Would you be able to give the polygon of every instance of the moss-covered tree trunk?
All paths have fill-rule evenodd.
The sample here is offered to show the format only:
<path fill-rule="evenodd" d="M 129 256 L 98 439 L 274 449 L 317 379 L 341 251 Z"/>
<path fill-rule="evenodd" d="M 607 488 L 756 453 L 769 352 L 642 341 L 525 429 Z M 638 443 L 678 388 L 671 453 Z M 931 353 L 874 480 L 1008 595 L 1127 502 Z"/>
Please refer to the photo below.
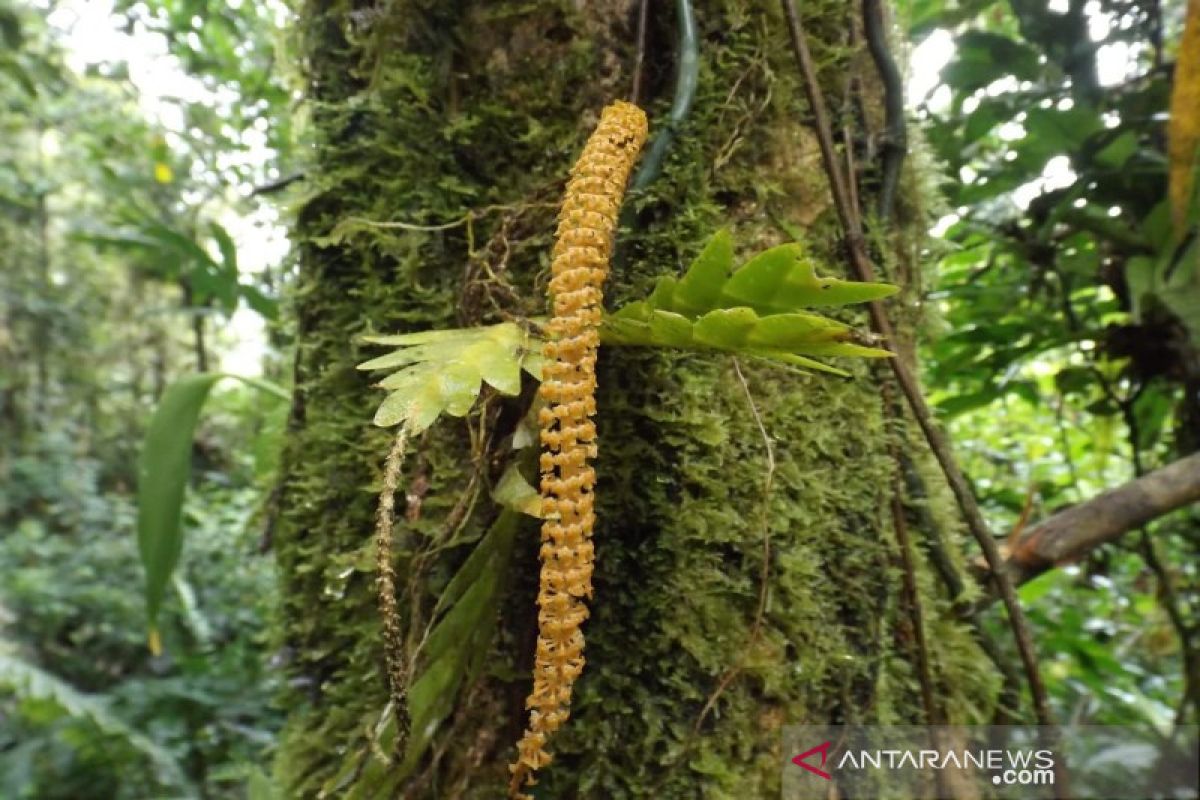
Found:
<path fill-rule="evenodd" d="M 387 702 L 380 625 L 375 612 L 372 519 L 389 435 L 369 424 L 379 394 L 353 365 L 377 353 L 353 341 L 356 335 L 478 323 L 543 313 L 555 209 L 568 169 L 606 102 L 631 96 L 638 2 L 315 2 L 301 7 L 298 37 L 313 150 L 295 230 L 302 265 L 295 293 L 296 387 L 274 543 L 283 575 L 282 639 L 289 657 L 293 709 L 275 769 L 288 797 L 500 797 L 523 723 L 536 633 L 537 525 L 522 527 L 498 611 L 499 625 L 479 677 L 460 693 L 431 750 L 409 779 L 397 781 L 372 733 Z M 925 719 L 889 504 L 896 469 L 888 447 L 917 448 L 883 406 L 883 371 L 853 364 L 853 380 L 819 377 L 721 356 L 608 348 L 600 360 L 597 565 L 584 671 L 567 725 L 551 746 L 557 758 L 541 775 L 541 798 L 760 798 L 779 792 L 783 724 L 840 721 L 921 722 Z M 650 190 L 634 198 L 608 289 L 609 303 L 643 295 L 657 276 L 680 270 L 718 226 L 731 226 L 744 255 L 800 232 L 834 273 L 842 272 L 835 218 L 782 19 L 775 3 L 697 2 L 701 64 L 697 98 Z M 441 422 L 414 445 L 405 469 L 398 562 L 402 613 L 419 630 L 442 588 L 497 513 L 489 495 L 525 401 L 491 400 L 480 415 Z M 803 4 L 826 92 L 858 150 L 867 208 L 872 167 L 865 146 L 878 132 L 881 101 L 871 61 L 846 32 L 858 22 L 855 4 Z M 951 620 L 945 591 L 917 554 L 938 711 L 961 722 L 986 713 L 996 683 L 967 633 Z M 671 99 L 675 21 L 670 3 L 651 3 L 641 94 L 654 134 L 662 131 Z M 904 247 L 925 223 L 910 197 L 884 247 L 894 278 L 911 284 Z M 846 311 L 842 318 L 865 325 L 862 311 Z M 903 326 L 903 300 L 890 305 Z M 773 467 L 757 415 L 773 446 Z"/>

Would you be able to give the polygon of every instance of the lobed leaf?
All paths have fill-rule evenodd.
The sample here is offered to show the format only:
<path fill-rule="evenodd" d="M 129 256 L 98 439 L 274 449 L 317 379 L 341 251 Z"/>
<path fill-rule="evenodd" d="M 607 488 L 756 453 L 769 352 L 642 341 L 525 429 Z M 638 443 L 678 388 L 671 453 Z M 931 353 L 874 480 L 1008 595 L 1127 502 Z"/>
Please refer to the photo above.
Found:
<path fill-rule="evenodd" d="M 363 337 L 367 342 L 399 346 L 395 351 L 357 365 L 362 370 L 398 369 L 377 384 L 390 392 L 376 412 L 374 422 L 382 428 L 404 423 L 413 434 L 423 432 L 443 413 L 461 417 L 470 411 L 484 382 L 505 395 L 516 396 L 520 391 L 520 372 L 523 367 L 540 379 L 542 360 L 540 348 L 526 331 L 513 322 L 484 327 L 429 331 L 393 336 Z"/>
<path fill-rule="evenodd" d="M 791 364 L 843 375 L 843 371 L 822 366 L 804 356 L 888 357 L 891 353 L 855 342 L 855 331 L 845 324 L 800 309 L 816 306 L 834 306 L 866 302 L 894 294 L 899 288 L 888 284 L 849 281 L 817 276 L 815 265 L 798 242 L 781 245 L 760 253 L 732 274 L 733 242 L 728 230 L 720 230 L 712 237 L 681 278 L 670 276 L 659 279 L 649 298 L 630 303 L 603 319 L 602 340 L 609 344 L 640 345 L 723 350 L 786 361 Z"/>

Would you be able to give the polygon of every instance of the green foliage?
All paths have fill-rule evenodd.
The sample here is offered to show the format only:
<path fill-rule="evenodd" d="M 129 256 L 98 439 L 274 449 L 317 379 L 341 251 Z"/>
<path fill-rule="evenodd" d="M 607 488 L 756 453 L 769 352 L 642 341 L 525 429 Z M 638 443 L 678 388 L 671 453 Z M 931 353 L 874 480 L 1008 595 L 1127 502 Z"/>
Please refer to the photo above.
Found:
<path fill-rule="evenodd" d="M 890 352 L 856 343 L 861 337 L 850 326 L 816 314 L 794 310 L 814 306 L 833 306 L 872 301 L 896 293 L 897 286 L 817 277 L 814 262 L 797 243 L 786 244 L 764 251 L 730 274 L 733 267 L 733 245 L 727 230 L 715 234 L 682 278 L 662 277 L 647 300 L 626 305 L 605 320 L 601 339 L 609 344 L 618 344 L 718 350 L 772 359 L 798 366 L 841 375 L 849 374 L 807 357 L 813 356 L 888 357 Z"/>
<path fill-rule="evenodd" d="M 268 758 L 281 715 L 269 704 L 278 686 L 264 629 L 273 605 L 274 571 L 270 558 L 255 556 L 247 529 L 262 500 L 257 487 L 271 466 L 231 452 L 232 439 L 265 450 L 277 449 L 279 425 L 230 393 L 212 394 L 204 424 L 186 454 L 197 485 L 180 507 L 191 557 L 166 585 L 157 625 L 171 652 L 154 658 L 146 651 L 132 490 L 147 414 L 171 382 L 205 357 L 220 355 L 227 331 L 214 331 L 209 318 L 244 304 L 266 316 L 274 314 L 272 275 L 235 246 L 235 214 L 263 208 L 248 197 L 252 184 L 276 177 L 291 122 L 278 111 L 289 103 L 270 66 L 272 26 L 263 4 L 225 5 L 223 16 L 250 22 L 226 33 L 223 79 L 181 86 L 177 97 L 145 97 L 120 61 L 100 61 L 76 68 L 81 53 L 64 53 L 61 26 L 73 24 L 72 8 L 0 1 L 0 332 L 0 644 L 5 672 L 0 695 L 0 797 L 16 800 L 139 799 L 189 796 L 236 797 L 249 779 L 247 765 Z M 159 40 L 172 49 L 196 43 L 194 14 L 208 11 L 190 3 L 169 3 L 183 18 L 184 28 L 162 28 L 162 40 L 139 19 L 163 5 L 149 2 L 130 9 L 131 46 Z M 120 32 L 95 37 L 101 47 Z"/>
<path fill-rule="evenodd" d="M 173 754 L 110 713 L 104 702 L 79 692 L 56 676 L 14 656 L 0 652 L 0 689 L 12 690 L 21 703 L 44 703 L 75 719 L 90 723 L 101 736 L 112 737 L 141 754 L 153 764 L 162 784 L 175 790 L 188 797 L 195 796 Z M 7 759 L 11 765 L 16 762 L 10 754 Z"/>
<path fill-rule="evenodd" d="M 290 399 L 285 390 L 267 381 L 211 373 L 188 376 L 171 385 L 164 394 L 149 423 L 139 462 L 137 531 L 139 551 L 145 572 L 145 595 L 151 649 L 157 653 L 161 647 L 156 621 L 169 583 L 182 552 L 183 538 L 182 518 L 184 494 L 191 477 L 192 444 L 201 411 L 212 387 L 224 377 L 236 378 L 261 391 L 282 400 Z"/>
<path fill-rule="evenodd" d="M 66 482 L 63 508 L 77 507 L 72 516 L 30 517 L 0 534 L 0 559 L 6 575 L 0 587 L 0 651 L 42 673 L 60 699 L 83 698 L 82 708 L 53 699 L 47 692 L 0 681 L 0 795 L 15 800 L 67 800 L 96 796 L 123 800 L 192 796 L 201 785 L 210 796 L 231 796 L 244 781 L 234 766 L 261 758 L 279 724 L 279 712 L 270 706 L 277 679 L 267 668 L 265 628 L 275 579 L 270 558 L 250 558 L 244 530 L 255 501 L 254 491 L 216 488 L 210 480 L 188 500 L 190 560 L 178 579 L 179 597 L 166 603 L 159 622 L 171 656 L 150 658 L 140 633 L 144 612 L 138 591 L 140 568 L 133 535 L 134 515 L 129 499 L 98 492 L 92 464 L 85 460 L 64 466 L 64 475 L 83 472 L 74 483 Z M 176 764 L 174 771 L 161 764 L 165 758 Z M 92 709 L 104 715 L 100 721 L 90 718 Z M 140 745 L 152 741 L 154 753 Z"/>
<path fill-rule="evenodd" d="M 497 604 L 511 578 L 511 559 L 521 516 L 513 510 L 503 510 L 440 594 L 432 615 L 434 620 L 414 655 L 420 666 L 407 695 L 412 734 L 405 743 L 401 759 L 389 768 L 374 759 L 370 750 L 355 750 L 324 789 L 330 793 L 346 786 L 349 777 L 369 773 L 351 789 L 348 798 L 373 797 L 384 787 L 396 787 L 408 779 L 428 749 L 441 725 L 454 709 L 461 687 L 474 681 L 482 671 L 497 627 Z M 382 752 L 394 752 L 396 732 L 392 714 L 382 715 L 375 737 Z"/>
<path fill-rule="evenodd" d="M 269 319 L 277 318 L 277 300 L 266 295 L 256 284 L 240 280 L 236 247 L 228 231 L 215 221 L 208 224 L 210 237 L 193 236 L 133 210 L 121 217 L 128 222 L 125 227 L 97 232 L 80 233 L 77 238 L 101 248 L 113 248 L 123 253 L 136 253 L 142 257 L 146 273 L 164 281 L 179 282 L 188 287 L 193 310 L 203 308 L 215 301 L 226 314 L 232 314 L 243 299 L 251 309 Z M 219 252 L 219 258 L 214 258 L 202 243 L 208 237 Z"/>
<path fill-rule="evenodd" d="M 927 382 L 995 530 L 1005 531 L 1042 518 L 1200 446 L 1195 386 L 1200 302 L 1196 250 L 1172 235 L 1167 199 L 1166 125 L 1172 60 L 1182 19 L 1147 3 L 1123 6 L 1071 4 L 1065 11 L 1027 0 L 1004 4 L 918 0 L 910 5 L 916 36 L 940 27 L 954 34 L 955 54 L 941 74 L 943 85 L 921 106 L 930 144 L 946 168 L 945 242 L 930 289 L 934 321 L 923 337 Z M 1046 662 L 1043 672 L 1062 719 L 1160 725 L 1181 690 L 1179 646 L 1163 607 L 1153 598 L 1159 579 L 1149 570 L 1136 532 L 1064 571 L 1045 576 L 1022 591 Z M 1186 520 L 1167 518 L 1151 528 L 1165 558 L 1181 609 L 1194 609 L 1200 586 L 1195 547 L 1184 535 Z M 1005 630 L 991 618 L 986 623 L 1002 638 Z"/>
<path fill-rule="evenodd" d="M 846 324 L 795 308 L 863 303 L 895 294 L 897 286 L 817 277 L 813 260 L 795 243 L 768 249 L 733 272 L 733 243 L 727 229 L 714 235 L 682 278 L 663 277 L 647 300 L 628 304 L 602 321 L 601 338 L 607 344 L 717 350 L 764 358 L 844 376 L 849 374 L 807 356 L 888 357 L 891 352 L 857 343 L 861 335 Z M 521 369 L 541 380 L 541 341 L 515 322 L 478 328 L 438 330 L 392 336 L 362 336 L 370 344 L 398 346 L 398 350 L 357 365 L 360 370 L 396 370 L 377 384 L 389 392 L 374 416 L 374 423 L 384 428 L 404 423 L 412 434 L 426 430 L 443 412 L 460 418 L 470 411 L 484 382 L 509 397 L 519 394 Z"/>
<path fill-rule="evenodd" d="M 520 375 L 522 369 L 541 379 L 541 344 L 526 330 L 513 322 L 480 328 L 433 331 L 391 336 L 367 336 L 362 339 L 369 343 L 400 347 L 391 353 L 360 364 L 360 370 L 398 369 L 377 384 L 389 392 L 376 413 L 374 420 L 376 425 L 387 427 L 403 423 L 413 435 L 425 431 L 443 412 L 461 418 L 471 409 L 484 382 L 501 393 L 512 396 L 520 393 Z"/>

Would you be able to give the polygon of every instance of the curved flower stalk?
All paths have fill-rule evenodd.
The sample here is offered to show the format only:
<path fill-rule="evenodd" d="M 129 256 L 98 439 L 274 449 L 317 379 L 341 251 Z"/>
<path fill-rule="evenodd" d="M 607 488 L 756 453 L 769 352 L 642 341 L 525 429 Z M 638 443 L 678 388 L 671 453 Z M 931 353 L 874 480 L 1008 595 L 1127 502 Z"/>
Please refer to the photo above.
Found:
<path fill-rule="evenodd" d="M 588 461 L 597 455 L 595 423 L 595 368 L 602 314 L 602 286 L 607 275 L 619 209 L 631 170 L 645 141 L 648 127 L 644 111 L 627 102 L 609 104 L 571 173 L 560 213 L 550 286 L 553 316 L 548 324 L 541 394 L 547 405 L 540 411 L 542 526 L 539 627 L 533 689 L 526 704 L 530 711 L 529 725 L 518 746 L 518 759 L 511 767 L 510 795 L 527 799 L 522 787 L 533 782 L 533 773 L 552 759 L 544 744 L 568 718 L 572 687 L 584 667 L 582 624 L 589 614 L 584 600 L 592 596 L 595 471 Z"/>

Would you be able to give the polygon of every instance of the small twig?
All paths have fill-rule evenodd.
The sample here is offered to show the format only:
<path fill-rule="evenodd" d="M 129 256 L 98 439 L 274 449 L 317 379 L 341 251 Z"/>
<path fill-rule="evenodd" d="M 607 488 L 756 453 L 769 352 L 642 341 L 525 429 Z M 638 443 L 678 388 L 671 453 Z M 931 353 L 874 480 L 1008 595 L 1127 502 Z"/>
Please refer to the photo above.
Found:
<path fill-rule="evenodd" d="M 345 217 L 338 222 L 334 230 L 350 224 L 355 224 L 378 229 L 397 229 L 416 232 L 438 232 L 468 225 L 486 215 L 495 212 L 521 210 L 532 208 L 557 208 L 557 203 L 522 203 L 520 204 L 493 204 L 466 211 L 461 216 L 443 223 L 424 224 L 401 221 L 382 221 L 353 216 Z"/>
<path fill-rule="evenodd" d="M 917 659 L 918 676 L 927 724 L 940 724 L 942 720 L 933 695 L 933 681 L 924 629 L 923 613 L 911 550 L 911 544 L 900 495 L 900 484 L 898 479 L 894 479 L 891 506 L 894 528 L 900 553 L 904 576 L 904 586 L 907 597 Z"/>
<path fill-rule="evenodd" d="M 279 178 L 257 186 L 253 187 L 250 193 L 251 197 L 261 196 L 271 194 L 282 190 L 295 182 L 302 180 L 306 178 L 306 172 L 300 171 Z"/>
<path fill-rule="evenodd" d="M 1157 548 L 1147 529 L 1143 527 L 1140 532 L 1140 549 L 1143 559 L 1155 576 L 1158 586 L 1159 602 L 1166 613 L 1180 643 L 1181 671 L 1184 683 L 1180 706 L 1177 710 L 1175 723 L 1178 727 L 1185 722 L 1189 704 L 1200 710 L 1200 658 L 1190 632 L 1190 626 L 1183 612 L 1171 575 L 1163 563 Z"/>
<path fill-rule="evenodd" d="M 1194 703 L 1200 712 L 1200 660 L 1190 632 L 1190 627 L 1179 601 L 1179 597 L 1170 574 L 1163 562 L 1147 527 L 1140 528 L 1139 547 L 1143 560 L 1155 576 L 1158 587 L 1158 602 L 1166 613 L 1180 643 L 1181 671 L 1184 683 L 1180 706 L 1177 710 L 1175 723 L 1178 727 L 1184 722 L 1189 704 Z M 1147 384 L 1142 384 L 1132 397 L 1120 402 L 1121 411 L 1126 425 L 1135 480 L 1145 476 L 1145 469 L 1140 446 L 1141 437 L 1140 426 L 1135 409 L 1136 400 Z"/>
<path fill-rule="evenodd" d="M 943 470 L 973 536 L 980 546 L 1008 612 L 1008 617 L 1025 670 L 1039 724 L 1048 726 L 1054 723 L 1040 673 L 1031 633 L 1012 584 L 1005 575 L 1000 574 L 1002 559 L 964 476 L 958 466 L 946 440 L 935 424 L 914 377 L 900 357 L 888 359 L 894 374 L 917 422 Z M 794 52 L 803 80 L 805 92 L 815 119 L 817 136 L 839 219 L 845 234 L 853 268 L 858 280 L 868 281 L 874 280 L 874 271 L 865 249 L 861 220 L 853 214 L 845 179 L 835 153 L 826 104 L 816 76 L 816 72 L 793 0 L 781 0 L 788 23 Z M 871 318 L 876 331 L 895 349 L 897 340 L 880 303 L 873 300 L 869 305 Z"/>
<path fill-rule="evenodd" d="M 760 519 L 762 530 L 762 556 L 760 566 L 759 593 L 755 617 L 746 643 L 736 661 L 722 676 L 702 707 L 680 752 L 660 773 L 658 780 L 651 788 L 651 794 L 656 794 L 674 769 L 691 750 L 698 738 L 703 723 L 723 693 L 742 671 L 750 652 L 758 639 L 764 619 L 769 592 L 770 568 L 770 503 L 776 467 L 773 445 L 745 377 L 741 370 L 739 361 L 734 358 L 733 366 L 763 441 L 766 467 L 763 483 Z"/>
<path fill-rule="evenodd" d="M 398 487 L 407 445 L 408 429 L 402 425 L 395 439 L 385 462 L 382 487 L 376 514 L 376 555 L 378 606 L 382 621 L 384 646 L 391 700 L 396 720 L 397 749 L 401 749 L 407 738 L 411 722 L 409 718 L 406 699 L 408 672 L 401 621 L 395 593 L 395 572 L 392 560 L 392 536 L 394 524 L 394 498 Z"/>

